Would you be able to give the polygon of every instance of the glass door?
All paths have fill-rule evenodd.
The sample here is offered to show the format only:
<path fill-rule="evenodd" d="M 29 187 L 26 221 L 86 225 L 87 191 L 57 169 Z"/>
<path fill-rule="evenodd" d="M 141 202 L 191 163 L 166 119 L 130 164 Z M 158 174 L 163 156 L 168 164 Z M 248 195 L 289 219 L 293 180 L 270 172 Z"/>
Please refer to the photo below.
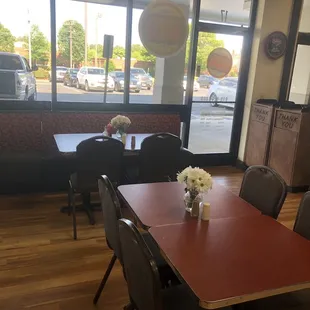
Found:
<path fill-rule="evenodd" d="M 230 151 L 231 138 L 236 101 L 236 97 L 238 90 L 238 80 L 240 68 L 242 47 L 243 47 L 243 35 L 222 34 L 200 31 L 198 36 L 198 40 L 196 58 L 196 72 L 194 80 L 192 106 L 189 137 L 189 150 L 196 154 L 229 153 Z M 224 78 L 220 79 L 212 77 L 208 71 L 207 64 L 208 57 L 212 51 L 219 47 L 223 47 L 229 51 L 233 60 L 233 64 L 231 70 Z"/>

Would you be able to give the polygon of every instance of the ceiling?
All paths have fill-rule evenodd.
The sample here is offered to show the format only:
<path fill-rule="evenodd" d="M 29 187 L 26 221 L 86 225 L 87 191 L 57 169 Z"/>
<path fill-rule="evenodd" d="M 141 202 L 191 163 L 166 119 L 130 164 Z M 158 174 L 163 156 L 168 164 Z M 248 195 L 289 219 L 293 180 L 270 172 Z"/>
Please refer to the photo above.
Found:
<path fill-rule="evenodd" d="M 244 4 L 245 0 L 201 0 L 200 20 L 205 21 L 221 22 L 221 10 L 228 10 L 227 20 L 226 22 L 231 24 L 248 25 L 249 17 L 249 10 L 244 8 Z M 122 6 L 126 6 L 127 0 L 74 0 L 77 1 L 88 2 L 112 5 Z M 144 9 L 152 0 L 134 0 L 134 8 Z M 188 5 L 192 4 L 193 0 L 171 0 L 176 3 Z"/>

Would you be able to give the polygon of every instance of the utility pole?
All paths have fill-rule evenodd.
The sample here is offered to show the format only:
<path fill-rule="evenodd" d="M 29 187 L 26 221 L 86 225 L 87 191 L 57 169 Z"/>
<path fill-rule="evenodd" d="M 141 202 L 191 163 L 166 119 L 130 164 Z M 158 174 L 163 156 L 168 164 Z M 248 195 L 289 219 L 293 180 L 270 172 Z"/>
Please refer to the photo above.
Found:
<path fill-rule="evenodd" d="M 70 31 L 69 29 L 70 33 L 69 35 L 70 47 L 70 68 L 74 67 L 73 66 L 72 61 L 72 52 L 73 54 L 72 47 L 72 40 L 73 42 L 72 33 L 72 22 L 70 19 Z"/>
<path fill-rule="evenodd" d="M 85 54 L 84 65 L 87 66 L 88 58 L 88 27 L 88 11 L 87 2 L 85 2 L 84 5 L 84 19 L 85 35 Z"/>
<path fill-rule="evenodd" d="M 103 16 L 102 15 L 101 13 L 98 13 L 96 19 L 96 34 L 95 32 L 96 37 L 95 52 L 95 65 L 97 68 L 98 64 L 98 23 L 99 19 Z"/>
<path fill-rule="evenodd" d="M 28 48 L 29 62 L 31 69 L 32 67 L 32 54 L 31 37 L 31 29 L 30 12 L 28 8 Z"/>

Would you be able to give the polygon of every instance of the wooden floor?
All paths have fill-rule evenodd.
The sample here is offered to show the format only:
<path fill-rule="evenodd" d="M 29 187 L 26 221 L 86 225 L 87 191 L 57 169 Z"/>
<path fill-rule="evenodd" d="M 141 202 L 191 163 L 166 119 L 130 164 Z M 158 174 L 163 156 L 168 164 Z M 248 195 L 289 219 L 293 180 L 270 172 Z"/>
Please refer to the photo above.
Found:
<path fill-rule="evenodd" d="M 71 217 L 60 213 L 59 207 L 66 204 L 66 194 L 45 194 L 14 196 L 0 196 L 0 310 L 80 310 L 103 309 L 112 310 L 121 309 L 128 301 L 126 285 L 119 265 L 114 268 L 105 290 L 97 306 L 92 306 L 92 299 L 112 255 L 105 242 L 101 213 L 96 214 L 97 224 L 94 226 L 90 226 L 85 215 L 78 215 L 78 241 L 72 241 Z M 238 194 L 243 173 L 234 168 L 208 168 L 216 181 Z M 279 221 L 289 228 L 293 227 L 299 202 L 303 194 L 289 194 L 279 217 Z"/>

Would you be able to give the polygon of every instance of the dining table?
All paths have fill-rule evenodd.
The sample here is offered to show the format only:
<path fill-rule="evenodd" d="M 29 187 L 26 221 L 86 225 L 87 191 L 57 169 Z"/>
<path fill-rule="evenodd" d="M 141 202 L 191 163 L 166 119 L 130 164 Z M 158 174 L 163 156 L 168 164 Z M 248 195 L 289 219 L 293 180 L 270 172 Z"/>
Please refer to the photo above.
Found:
<path fill-rule="evenodd" d="M 310 288 L 310 242 L 301 236 L 285 227 L 274 219 L 264 215 L 250 204 L 223 186 L 215 182 L 212 189 L 204 197 L 204 202 L 209 202 L 211 206 L 210 219 L 204 222 L 200 217 L 194 218 L 186 211 L 183 199 L 184 193 L 184 185 L 175 182 L 123 185 L 118 187 L 118 195 L 126 204 L 132 212 L 136 220 L 150 235 L 159 249 L 162 255 L 173 270 L 181 282 L 187 285 L 198 300 L 200 307 L 207 309 L 215 309 L 235 305 L 268 297 Z"/>
<path fill-rule="evenodd" d="M 149 232 L 160 249 L 163 256 L 182 282 L 186 283 L 199 300 L 200 307 L 207 309 L 215 309 L 272 296 L 310 288 L 310 245 L 309 241 L 284 226 L 275 220 L 267 216 L 262 215 L 255 217 L 248 217 L 213 219 L 209 221 L 192 221 L 185 223 L 161 226 L 151 227 Z"/>
<path fill-rule="evenodd" d="M 156 226 L 181 223 L 193 220 L 189 213 L 185 211 L 184 197 L 185 191 L 184 185 L 177 182 L 162 182 L 158 183 L 153 183 L 126 185 L 122 185 L 118 187 L 118 193 L 135 216 L 140 225 L 146 229 Z M 257 217 L 262 213 L 244 200 L 234 194 L 229 190 L 218 183 L 214 182 L 213 187 L 208 193 L 204 195 L 204 201 L 211 203 L 211 210 L 210 215 L 211 219 L 237 217 Z"/>
<path fill-rule="evenodd" d="M 54 134 L 54 138 L 58 149 L 60 153 L 72 153 L 76 152 L 77 146 L 83 141 L 90 138 L 97 136 L 103 136 L 103 133 L 68 133 L 66 134 Z M 142 141 L 147 137 L 151 136 L 151 133 L 134 133 L 130 134 L 127 134 L 125 148 L 125 152 L 136 152 L 140 151 Z M 133 135 L 135 138 L 135 145 L 133 148 L 131 142 Z M 112 137 L 117 138 L 117 134 L 113 134 Z"/>

